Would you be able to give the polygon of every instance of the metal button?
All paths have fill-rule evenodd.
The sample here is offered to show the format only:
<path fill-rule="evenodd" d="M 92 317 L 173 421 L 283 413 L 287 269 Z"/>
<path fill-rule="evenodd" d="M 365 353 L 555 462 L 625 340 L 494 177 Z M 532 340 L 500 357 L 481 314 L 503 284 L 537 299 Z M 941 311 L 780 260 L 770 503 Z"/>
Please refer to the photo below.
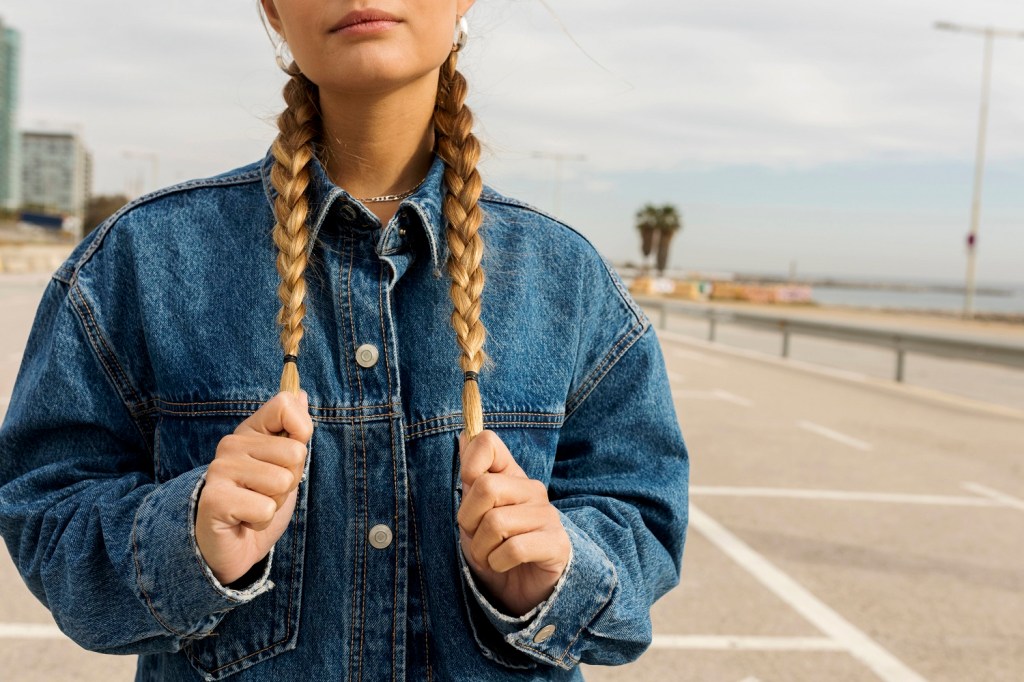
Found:
<path fill-rule="evenodd" d="M 379 524 L 372 527 L 369 532 L 369 540 L 372 546 L 378 549 L 382 549 L 388 547 L 391 543 L 393 536 L 391 529 L 387 525 Z"/>
<path fill-rule="evenodd" d="M 406 228 L 402 227 L 401 226 L 398 230 L 398 232 L 399 236 L 404 237 L 406 236 Z"/>
<path fill-rule="evenodd" d="M 350 204 L 346 204 L 342 207 L 341 211 L 344 217 L 348 220 L 353 220 L 356 218 L 357 212 L 355 208 Z"/>
<path fill-rule="evenodd" d="M 550 624 L 545 626 L 538 631 L 533 638 L 534 643 L 542 643 L 551 637 L 555 633 L 556 625 Z"/>
<path fill-rule="evenodd" d="M 356 349 L 356 360 L 359 365 L 363 367 L 371 367 L 377 362 L 379 353 L 377 347 L 371 344 L 363 344 Z"/>

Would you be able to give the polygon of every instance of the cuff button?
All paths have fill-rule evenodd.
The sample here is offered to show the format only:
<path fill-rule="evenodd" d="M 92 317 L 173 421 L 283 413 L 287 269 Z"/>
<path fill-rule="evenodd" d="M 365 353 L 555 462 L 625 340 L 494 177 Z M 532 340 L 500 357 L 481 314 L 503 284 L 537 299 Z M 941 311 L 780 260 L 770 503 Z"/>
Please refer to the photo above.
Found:
<path fill-rule="evenodd" d="M 542 643 L 551 637 L 555 633 L 556 625 L 550 624 L 545 626 L 538 631 L 533 638 L 533 642 L 538 643 Z"/>

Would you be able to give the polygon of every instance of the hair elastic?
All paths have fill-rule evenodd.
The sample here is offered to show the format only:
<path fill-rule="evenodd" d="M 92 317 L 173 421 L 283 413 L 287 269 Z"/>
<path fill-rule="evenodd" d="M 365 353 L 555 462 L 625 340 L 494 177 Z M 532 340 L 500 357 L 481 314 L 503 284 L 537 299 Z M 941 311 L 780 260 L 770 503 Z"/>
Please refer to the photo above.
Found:
<path fill-rule="evenodd" d="M 287 354 L 285 355 L 284 356 L 284 363 L 292 362 L 297 364 L 297 356 L 292 354 Z"/>
<path fill-rule="evenodd" d="M 474 371 L 464 371 L 464 380 L 467 381 L 471 380 L 476 381 L 479 383 L 478 378 L 478 373 Z"/>

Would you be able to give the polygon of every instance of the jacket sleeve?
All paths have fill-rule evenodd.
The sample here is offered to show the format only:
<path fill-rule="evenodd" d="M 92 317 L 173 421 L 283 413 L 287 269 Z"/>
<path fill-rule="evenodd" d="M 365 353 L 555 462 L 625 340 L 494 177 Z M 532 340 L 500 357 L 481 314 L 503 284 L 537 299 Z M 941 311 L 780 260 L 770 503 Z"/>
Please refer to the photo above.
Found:
<path fill-rule="evenodd" d="M 136 654 L 177 651 L 190 639 L 208 636 L 229 610 L 274 587 L 268 577 L 272 552 L 249 574 L 229 587 L 218 583 L 195 542 L 194 522 L 197 499 L 207 471 L 205 465 L 167 481 L 156 483 L 145 407 L 108 338 L 98 323 L 89 295 L 73 276 L 68 282 L 54 275 L 42 295 L 0 434 L 0 533 L 26 586 L 51 612 L 59 629 L 85 649 L 108 654 Z"/>
<path fill-rule="evenodd" d="M 570 562 L 548 599 L 518 619 L 503 613 L 485 598 L 464 566 L 463 573 L 482 612 L 508 645 L 538 662 L 569 669 L 579 663 L 615 665 L 635 660 L 652 642 L 650 605 L 679 582 L 688 517 L 689 456 L 676 414 L 661 347 L 649 320 L 609 269 L 616 290 L 591 306 L 594 336 L 615 333 L 602 352 L 586 354 L 567 405 L 549 488 L 549 498 L 558 511 L 571 542 Z"/>

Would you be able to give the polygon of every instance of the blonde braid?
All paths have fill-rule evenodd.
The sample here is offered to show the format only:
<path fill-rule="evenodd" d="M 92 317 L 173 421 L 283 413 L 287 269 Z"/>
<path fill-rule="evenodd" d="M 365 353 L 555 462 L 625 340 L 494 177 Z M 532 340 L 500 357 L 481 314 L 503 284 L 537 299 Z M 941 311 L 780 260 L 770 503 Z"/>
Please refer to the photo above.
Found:
<path fill-rule="evenodd" d="M 271 181 L 278 194 L 273 207 L 277 220 L 273 232 L 273 239 L 279 251 L 276 264 L 280 279 L 278 294 L 282 304 L 276 322 L 281 326 L 280 341 L 285 353 L 298 356 L 299 344 L 304 332 L 302 320 L 305 314 L 307 251 L 309 232 L 307 221 L 309 206 L 306 192 L 310 182 L 309 164 L 314 158 L 313 142 L 321 134 L 321 119 L 317 107 L 318 89 L 305 75 L 297 73 L 285 84 L 283 93 L 287 106 L 278 118 L 279 133 L 272 146 L 275 163 L 271 171 Z M 297 362 L 284 362 L 279 389 L 298 393 L 300 389 Z"/>
<path fill-rule="evenodd" d="M 472 133 L 473 115 L 465 103 L 467 92 L 467 81 L 456 69 L 457 53 L 453 50 L 441 67 L 438 85 L 437 100 L 433 117 L 437 153 L 446 165 L 444 176 L 446 191 L 442 209 L 447 223 L 446 235 L 449 248 L 448 269 L 452 279 L 450 293 L 454 306 L 451 319 L 461 351 L 460 364 L 463 371 L 478 371 L 490 359 L 483 348 L 487 332 L 480 319 L 481 299 L 485 278 L 481 264 L 484 246 L 479 230 L 483 220 L 483 213 L 478 203 L 483 184 L 476 167 L 480 157 L 480 144 Z M 483 429 L 482 403 L 477 381 L 470 379 L 463 382 L 462 401 L 465 429 L 470 440 Z"/>

